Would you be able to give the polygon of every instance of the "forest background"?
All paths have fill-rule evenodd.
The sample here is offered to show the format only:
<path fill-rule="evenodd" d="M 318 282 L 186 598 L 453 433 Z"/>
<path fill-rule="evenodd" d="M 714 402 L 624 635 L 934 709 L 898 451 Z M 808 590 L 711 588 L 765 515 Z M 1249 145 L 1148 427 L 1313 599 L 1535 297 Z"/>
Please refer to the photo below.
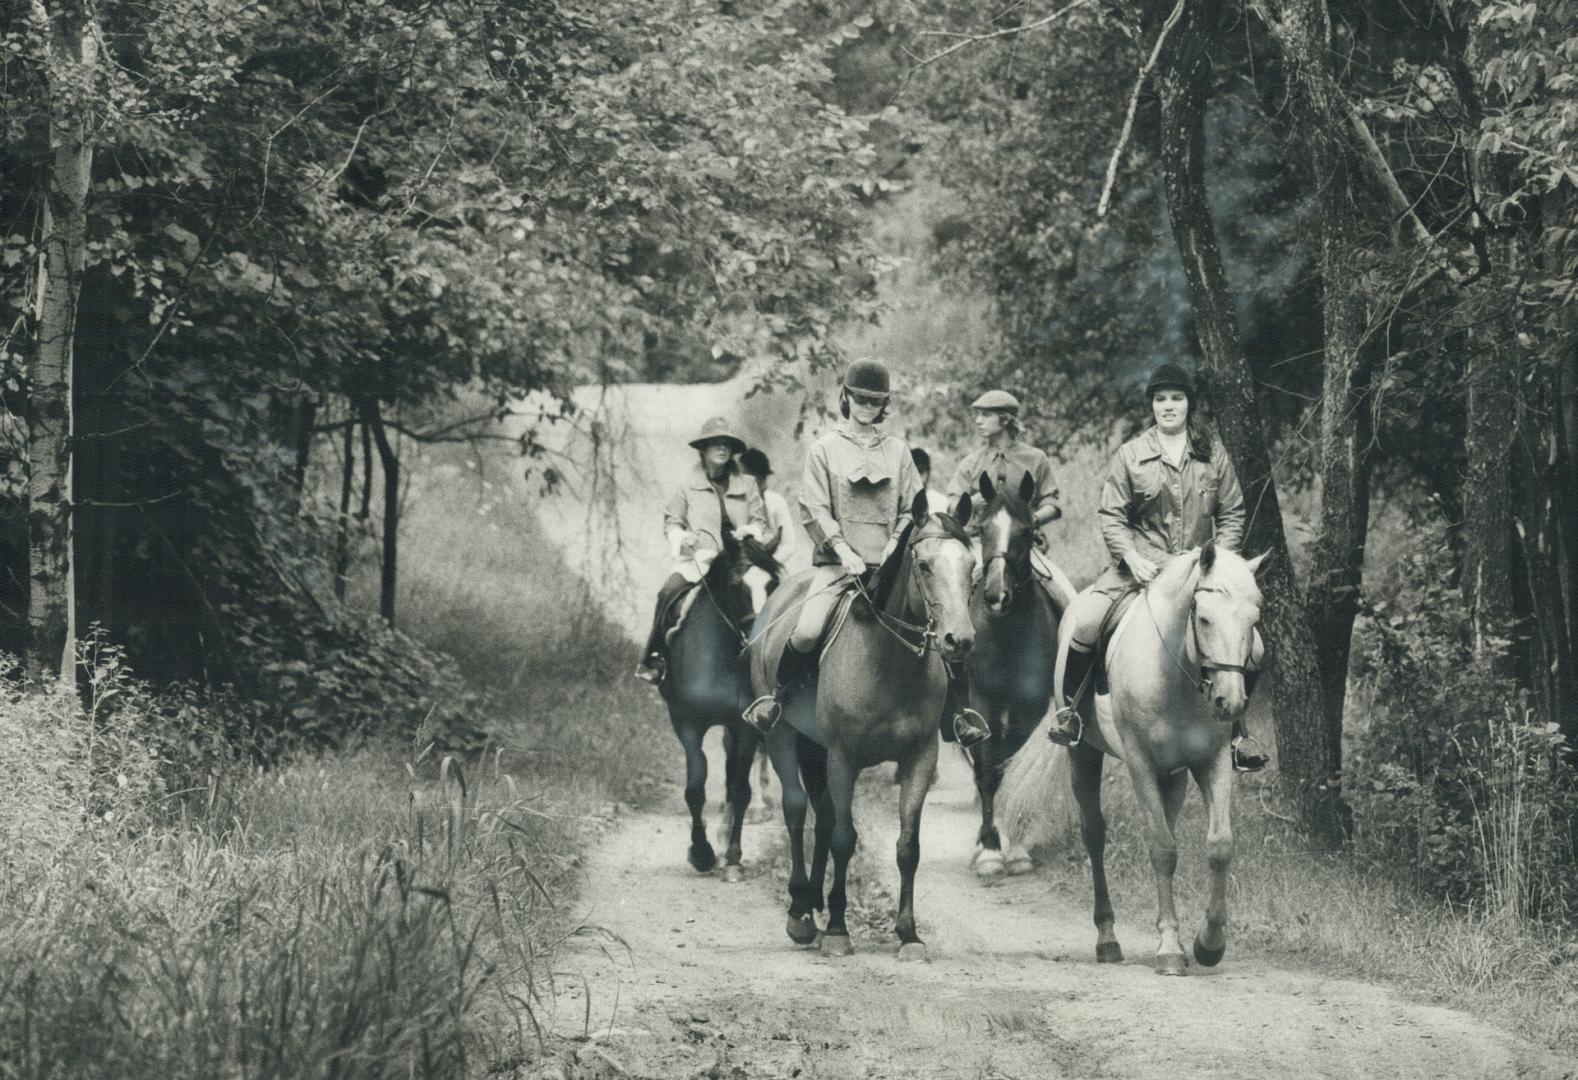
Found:
<path fill-rule="evenodd" d="M 132 1035 L 179 1015 L 193 1060 L 251 1045 L 283 1072 L 320 1037 L 440 1071 L 477 1053 L 468 1019 L 486 975 L 451 980 L 459 999 L 376 997 L 384 1017 L 278 1002 L 309 1033 L 298 1046 L 237 1004 L 297 963 L 361 963 L 306 937 L 227 947 L 225 932 L 284 923 L 243 913 L 281 858 L 271 801 L 318 769 L 364 778 L 391 767 L 410 798 L 323 813 L 324 859 L 286 876 L 320 883 L 321 940 L 377 942 L 394 908 L 418 968 L 461 939 L 446 904 L 514 874 L 514 934 L 500 905 L 488 932 L 528 972 L 562 927 L 535 905 L 571 883 L 560 818 L 537 815 L 496 751 L 505 742 L 543 752 L 523 774 L 583 802 L 635 798 L 654 777 L 617 761 L 582 771 L 572 761 L 630 738 L 629 701 L 585 683 L 589 655 L 615 654 L 616 631 L 591 614 L 531 627 L 458 615 L 484 594 L 517 595 L 477 564 L 425 608 L 402 575 L 444 560 L 400 551 L 419 506 L 464 515 L 459 487 L 423 481 L 500 440 L 515 453 L 509 476 L 546 500 L 566 481 L 556 432 L 582 422 L 574 388 L 618 382 L 696 383 L 753 371 L 766 391 L 797 392 L 841 366 L 850 328 L 884 318 L 879 282 L 895 269 L 872 224 L 919 183 L 931 195 L 926 273 L 979 301 L 977 332 L 922 361 L 907 423 L 937 445 L 958 446 L 966 391 L 1003 384 L 1026 399 L 1035 440 L 1066 461 L 1135 429 L 1134 392 L 1157 361 L 1189 358 L 1247 491 L 1251 551 L 1270 550 L 1265 620 L 1279 771 L 1272 795 L 1298 835 L 1546 949 L 1572 926 L 1578 790 L 1574 788 L 1578 373 L 1573 331 L 1578 11 L 1571 3 L 1253 1 L 976 6 L 946 2 L 670 4 L 622 0 L 587 8 L 538 0 L 318 3 L 0 1 L 0 366 L 0 648 L 18 658 L 8 684 L 7 904 L 31 913 L 6 946 L 4 1039 L 30 1076 L 50 1061 L 152 1053 Z M 157 1007 L 109 973 L 152 962 L 160 939 L 206 980 L 207 1021 Z M 85 1043 L 33 1024 L 49 1000 L 122 1017 Z M 566 725 L 546 703 L 595 692 L 607 726 Z M 491 749 L 494 811 L 478 814 L 476 766 Z M 211 883 L 201 904 L 169 908 L 196 876 Z M 62 942 L 97 953 L 79 966 L 55 963 Z M 496 478 L 477 476 L 477 504 L 497 508 Z M 378 1026 L 422 1014 L 403 1041 Z M 129 861 L 158 881 L 106 872 Z"/>

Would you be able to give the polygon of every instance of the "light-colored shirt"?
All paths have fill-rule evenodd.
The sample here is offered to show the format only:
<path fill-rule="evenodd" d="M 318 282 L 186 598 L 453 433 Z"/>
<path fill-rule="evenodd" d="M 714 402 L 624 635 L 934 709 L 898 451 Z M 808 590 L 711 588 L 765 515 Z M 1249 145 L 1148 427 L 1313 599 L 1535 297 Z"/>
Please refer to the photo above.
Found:
<path fill-rule="evenodd" d="M 797 546 L 798 523 L 791 511 L 785 498 L 779 492 L 768 490 L 763 493 L 768 525 L 778 533 L 779 541 L 773 555 L 780 564 L 787 565 L 790 557 Z"/>
<path fill-rule="evenodd" d="M 966 455 L 954 472 L 946 495 L 950 508 L 965 493 L 971 494 L 975 512 L 985 511 L 978 479 L 984 473 L 1000 488 L 1017 493 L 1023 477 L 1028 473 L 1035 485 L 1027 508 L 1038 521 L 1054 517 L 1059 493 L 1052 472 L 1050 460 L 1043 451 L 1017 439 L 1000 448 L 989 445 L 980 447 Z"/>
<path fill-rule="evenodd" d="M 800 493 L 802 520 L 813 544 L 813 562 L 817 565 L 835 565 L 840 561 L 832 546 L 841 538 L 868 564 L 878 563 L 888 542 L 910 519 L 911 504 L 922 486 L 907 443 L 902 437 L 880 433 L 865 437 L 840 428 L 818 437 L 808 453 Z"/>
<path fill-rule="evenodd" d="M 1154 562 L 1199 546 L 1214 536 L 1216 543 L 1231 550 L 1239 549 L 1245 528 L 1245 503 L 1235 471 L 1220 440 L 1213 438 L 1209 462 L 1198 457 L 1188 442 L 1181 464 L 1174 465 L 1163 451 L 1155 426 L 1121 446 L 1113 459 L 1103 486 L 1098 516 L 1103 539 L 1115 563 L 1134 550 Z"/>

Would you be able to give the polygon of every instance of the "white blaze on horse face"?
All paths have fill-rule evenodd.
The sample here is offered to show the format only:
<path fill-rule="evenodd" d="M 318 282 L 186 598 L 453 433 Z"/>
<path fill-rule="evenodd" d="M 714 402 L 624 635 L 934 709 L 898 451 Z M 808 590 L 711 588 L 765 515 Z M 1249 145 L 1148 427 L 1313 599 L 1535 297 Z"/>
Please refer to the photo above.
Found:
<path fill-rule="evenodd" d="M 771 583 L 771 576 L 766 570 L 754 565 L 744 571 L 740 578 L 750 591 L 751 603 L 751 612 L 753 616 L 759 614 L 764 608 L 769 594 L 768 590 Z"/>
<path fill-rule="evenodd" d="M 1006 508 L 1002 508 L 994 515 L 989 529 L 983 531 L 983 546 L 989 542 L 992 550 L 986 552 L 988 569 L 986 584 L 986 594 L 991 610 L 1000 610 L 1007 600 L 1006 565 L 1012 527 L 1012 517 Z"/>
<path fill-rule="evenodd" d="M 955 539 L 930 539 L 915 544 L 915 558 L 921 561 L 923 581 L 939 641 L 951 660 L 967 651 L 973 645 L 974 630 L 969 611 L 969 601 L 975 559 L 968 545 Z"/>

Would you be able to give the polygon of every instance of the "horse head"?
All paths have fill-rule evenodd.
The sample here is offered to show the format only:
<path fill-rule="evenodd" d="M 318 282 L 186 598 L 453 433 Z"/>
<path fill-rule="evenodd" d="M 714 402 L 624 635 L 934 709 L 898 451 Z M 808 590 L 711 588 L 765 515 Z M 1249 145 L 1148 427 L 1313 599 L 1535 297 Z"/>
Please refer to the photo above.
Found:
<path fill-rule="evenodd" d="M 725 529 L 725 552 L 732 591 L 743 591 L 748 608 L 741 614 L 753 616 L 764 608 L 767 598 L 779 583 L 782 576 L 782 567 L 767 549 L 763 530 L 753 522 L 734 529 Z"/>
<path fill-rule="evenodd" d="M 1209 683 L 1211 703 L 1228 717 L 1241 714 L 1247 703 L 1243 676 L 1254 646 L 1255 630 L 1261 614 L 1262 594 L 1254 577 L 1268 553 L 1248 560 L 1210 540 L 1200 551 L 1193 595 L 1192 632 L 1188 642 Z"/>
<path fill-rule="evenodd" d="M 970 542 L 962 527 L 969 522 L 973 506 L 968 494 L 961 497 L 953 515 L 929 508 L 924 490 L 916 495 L 910 511 L 914 523 L 904 543 L 907 589 L 907 608 L 914 608 L 918 599 L 921 610 L 910 612 L 911 617 L 923 618 L 934 633 L 944 659 L 954 663 L 963 659 L 974 645 L 974 629 L 969 609 L 974 560 Z"/>
<path fill-rule="evenodd" d="M 1030 553 L 1035 535 L 1035 526 L 1029 503 L 1035 492 L 1035 479 L 1026 471 L 1016 492 L 998 489 L 984 471 L 977 480 L 985 506 L 981 519 L 981 555 L 984 565 L 984 598 L 990 612 L 1001 613 L 1010 606 L 1015 586 L 1027 582 L 1030 570 Z"/>

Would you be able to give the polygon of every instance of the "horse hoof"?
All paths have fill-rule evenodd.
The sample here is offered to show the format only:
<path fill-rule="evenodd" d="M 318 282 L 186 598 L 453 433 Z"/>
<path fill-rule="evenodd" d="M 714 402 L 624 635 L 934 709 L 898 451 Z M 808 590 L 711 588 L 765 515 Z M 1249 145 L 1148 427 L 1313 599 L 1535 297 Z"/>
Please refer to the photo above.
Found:
<path fill-rule="evenodd" d="M 739 883 L 744 881 L 744 876 L 742 867 L 738 864 L 728 864 L 723 868 L 721 880 L 725 883 Z"/>
<path fill-rule="evenodd" d="M 708 843 L 691 844 L 688 857 L 690 865 L 697 871 L 701 873 L 709 873 L 716 867 L 716 858 L 714 850 Z"/>
<path fill-rule="evenodd" d="M 1171 976 L 1185 976 L 1187 965 L 1187 959 L 1181 952 L 1172 954 L 1158 954 L 1155 960 L 1155 969 L 1157 974 Z"/>
<path fill-rule="evenodd" d="M 901 943 L 897 956 L 898 960 L 905 962 L 925 962 L 928 958 L 927 948 L 922 941 Z"/>
<path fill-rule="evenodd" d="M 1206 947 L 1198 934 L 1193 943 L 1193 952 L 1195 960 L 1204 967 L 1214 967 L 1221 961 L 1225 953 L 1226 944 L 1225 939 L 1221 947 L 1213 949 Z"/>
<path fill-rule="evenodd" d="M 1007 873 L 1011 876 L 1020 876 L 1031 872 L 1034 868 L 1033 860 L 1026 854 L 1021 853 L 1015 855 L 1007 860 L 1006 865 Z"/>
<path fill-rule="evenodd" d="M 848 933 L 823 933 L 820 948 L 823 955 L 835 957 L 845 957 L 851 955 L 853 951 Z"/>
<path fill-rule="evenodd" d="M 788 935 L 795 944 L 803 946 L 808 946 L 815 943 L 819 932 L 814 919 L 810 914 L 799 917 L 790 916 L 787 921 L 786 928 Z"/>
<path fill-rule="evenodd" d="M 994 880 L 1005 875 L 1005 863 L 1000 850 L 984 849 L 975 858 L 975 872 L 978 878 L 985 880 Z"/>
<path fill-rule="evenodd" d="M 1098 943 L 1096 950 L 1096 963 L 1120 963 L 1123 959 L 1120 942 L 1113 941 Z"/>

